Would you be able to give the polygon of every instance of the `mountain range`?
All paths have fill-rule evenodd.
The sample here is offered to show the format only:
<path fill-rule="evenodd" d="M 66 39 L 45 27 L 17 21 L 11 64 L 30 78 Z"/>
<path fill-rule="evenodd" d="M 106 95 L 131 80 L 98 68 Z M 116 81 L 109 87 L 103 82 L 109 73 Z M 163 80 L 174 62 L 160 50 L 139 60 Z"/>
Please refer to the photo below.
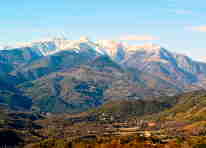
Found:
<path fill-rule="evenodd" d="M 161 46 L 152 44 L 138 45 L 128 45 L 114 41 L 109 40 L 105 40 L 93 42 L 86 37 L 82 37 L 78 40 L 69 40 L 65 38 L 57 38 L 39 41 L 13 46 L 2 47 L 0 51 L 0 103 L 7 104 L 10 108 L 17 109 L 30 109 L 39 110 L 45 112 L 67 112 L 71 113 L 84 111 L 101 105 L 108 101 L 126 99 L 133 99 L 137 100 L 141 99 L 146 100 L 164 95 L 171 96 L 179 93 L 196 90 L 205 89 L 206 79 L 206 63 L 196 61 L 184 55 L 171 52 Z"/>

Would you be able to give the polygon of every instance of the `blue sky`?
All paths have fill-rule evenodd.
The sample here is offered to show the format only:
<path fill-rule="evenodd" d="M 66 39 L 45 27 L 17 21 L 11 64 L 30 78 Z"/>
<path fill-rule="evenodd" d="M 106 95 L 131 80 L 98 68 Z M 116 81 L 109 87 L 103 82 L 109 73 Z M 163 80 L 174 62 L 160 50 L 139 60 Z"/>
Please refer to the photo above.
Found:
<path fill-rule="evenodd" d="M 105 39 L 117 39 L 131 37 L 127 40 L 132 40 L 132 42 L 138 44 L 150 42 L 162 45 L 173 51 L 186 54 L 196 59 L 203 59 L 206 55 L 206 10 L 205 8 L 206 4 L 205 0 L 134 0 L 106 0 L 102 1 L 92 0 L 37 0 L 33 1 L 25 0 L 13 0 L 11 1 L 2 1 L 0 5 L 0 44 L 12 44 L 18 42 L 22 42 L 34 40 L 50 36 L 55 36 L 63 32 L 70 39 L 77 39 L 81 36 L 89 36 L 92 40 Z"/>

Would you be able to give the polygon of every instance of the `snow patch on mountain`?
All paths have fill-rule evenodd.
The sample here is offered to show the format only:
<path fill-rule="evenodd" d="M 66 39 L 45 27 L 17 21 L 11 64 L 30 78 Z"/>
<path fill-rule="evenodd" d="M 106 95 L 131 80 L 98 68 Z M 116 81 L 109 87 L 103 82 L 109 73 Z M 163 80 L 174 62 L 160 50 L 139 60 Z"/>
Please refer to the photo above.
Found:
<path fill-rule="evenodd" d="M 38 41 L 35 41 L 27 43 L 19 43 L 13 46 L 2 47 L 1 49 L 4 50 L 10 50 L 19 48 L 23 48 L 27 47 L 32 49 L 31 50 L 42 56 L 47 56 L 65 50 L 71 50 L 77 53 L 79 53 L 82 51 L 89 50 L 95 52 L 99 55 L 106 55 L 106 52 L 99 46 L 95 43 L 91 41 L 90 41 L 88 37 L 82 37 L 78 40 L 68 40 L 65 38 L 56 38 L 46 39 Z"/>
<path fill-rule="evenodd" d="M 118 62 L 124 61 L 132 57 L 141 59 L 144 61 L 149 62 L 153 62 L 168 63 L 168 62 L 189 68 L 192 62 L 192 60 L 187 58 L 186 56 L 182 56 L 182 55 L 170 52 L 160 46 L 155 44 L 133 45 L 129 45 L 123 42 L 119 42 L 114 40 L 99 40 L 95 42 L 91 41 L 88 37 L 83 36 L 78 40 L 69 40 L 63 37 L 58 37 L 25 43 L 19 43 L 13 46 L 0 47 L 0 49 L 5 50 L 15 49 L 22 48 L 28 47 L 31 50 L 40 56 L 47 56 L 65 50 L 73 51 L 79 54 L 82 52 L 92 52 L 96 55 L 106 55 L 110 57 L 114 60 Z"/>

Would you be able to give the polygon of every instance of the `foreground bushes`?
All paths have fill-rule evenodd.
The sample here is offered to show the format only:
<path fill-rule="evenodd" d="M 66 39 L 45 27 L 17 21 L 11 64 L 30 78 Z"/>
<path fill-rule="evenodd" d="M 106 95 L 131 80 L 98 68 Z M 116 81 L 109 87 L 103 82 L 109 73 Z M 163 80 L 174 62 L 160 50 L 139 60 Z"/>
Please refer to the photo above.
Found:
<path fill-rule="evenodd" d="M 25 148 L 206 148 L 206 138 L 202 137 L 203 138 L 196 138 L 194 137 L 181 142 L 180 143 L 178 139 L 173 139 L 167 143 L 161 143 L 160 140 L 154 139 L 156 138 L 151 138 L 147 139 L 139 137 L 121 137 L 117 138 L 111 137 L 99 137 L 93 138 L 85 137 L 87 138 L 82 138 L 76 139 L 70 142 L 62 139 L 56 140 L 58 139 L 48 139 L 36 144 L 30 145 L 29 145 Z"/>

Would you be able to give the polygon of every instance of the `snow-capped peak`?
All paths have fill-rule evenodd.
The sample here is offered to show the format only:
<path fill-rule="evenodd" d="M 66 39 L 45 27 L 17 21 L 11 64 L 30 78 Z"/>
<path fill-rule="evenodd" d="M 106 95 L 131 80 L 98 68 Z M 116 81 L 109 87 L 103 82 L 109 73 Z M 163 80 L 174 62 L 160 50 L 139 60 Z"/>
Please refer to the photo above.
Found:
<path fill-rule="evenodd" d="M 99 46 L 95 43 L 91 41 L 90 41 L 88 37 L 82 37 L 78 40 L 69 40 L 63 37 L 57 37 L 53 38 L 49 38 L 36 41 L 29 42 L 25 43 L 17 43 L 16 45 L 12 46 L 2 47 L 3 50 L 6 49 L 22 48 L 27 47 L 31 48 L 31 50 L 37 53 L 42 56 L 45 56 L 56 53 L 63 50 L 71 50 L 77 53 L 78 53 L 82 51 L 87 50 L 93 51 L 92 50 L 98 54 L 107 54 L 101 48 L 100 46 Z"/>
<path fill-rule="evenodd" d="M 124 49 L 125 47 L 123 43 L 115 41 L 116 40 L 101 40 L 97 41 L 97 43 L 101 48 L 102 46 L 102 48 L 109 56 L 114 57 L 115 57 L 120 50 L 123 50 L 120 52 L 124 52 Z"/>
<path fill-rule="evenodd" d="M 15 45 L 15 48 L 19 48 L 28 47 L 33 51 L 40 55 L 41 56 L 45 56 L 53 54 L 59 52 L 63 50 L 70 50 L 75 52 L 78 53 L 85 51 L 89 51 L 97 54 L 98 55 L 107 55 L 111 57 L 116 60 L 123 60 L 126 55 L 143 50 L 148 53 L 152 53 L 158 56 L 160 52 L 163 48 L 161 46 L 153 44 L 135 45 L 128 45 L 125 43 L 113 40 L 99 40 L 95 42 L 91 41 L 88 37 L 83 36 L 78 40 L 69 40 L 64 37 L 59 37 L 43 39 L 42 40 L 34 41 L 26 43 L 19 43 Z M 14 47 L 10 47 L 6 49 L 10 49 Z"/>
<path fill-rule="evenodd" d="M 80 40 L 78 41 L 83 42 L 90 42 L 89 37 L 85 36 L 80 37 Z"/>

